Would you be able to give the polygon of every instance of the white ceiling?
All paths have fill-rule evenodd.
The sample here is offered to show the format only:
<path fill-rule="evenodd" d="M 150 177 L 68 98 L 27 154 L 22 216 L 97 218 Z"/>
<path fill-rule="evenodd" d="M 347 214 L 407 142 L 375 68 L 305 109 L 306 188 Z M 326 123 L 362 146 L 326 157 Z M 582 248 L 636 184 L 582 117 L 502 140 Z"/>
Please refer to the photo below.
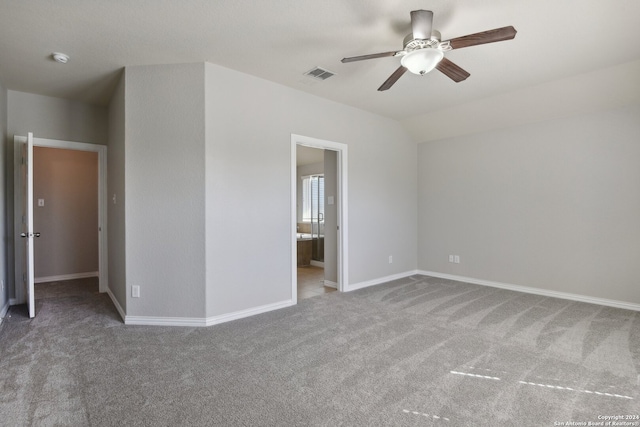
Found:
<path fill-rule="evenodd" d="M 388 117 L 404 120 L 505 94 L 640 59 L 640 0 L 496 0 L 476 1 L 452 0 L 272 0 L 157 0 L 151 1 L 22 0 L 1 2 L 0 11 L 0 81 L 9 89 L 84 101 L 106 106 L 119 73 L 123 66 L 207 61 Z M 465 82 L 455 83 L 437 71 L 422 77 L 407 73 L 387 92 L 377 92 L 377 88 L 399 65 L 399 58 L 384 58 L 345 64 L 339 61 L 344 57 L 402 49 L 402 39 L 410 30 L 409 11 L 417 9 L 434 10 L 434 27 L 447 39 L 513 24 L 518 32 L 514 40 L 450 51 L 445 56 L 472 74 Z M 302 74 L 317 65 L 335 72 L 336 76 L 324 81 L 317 81 Z M 72 58 L 68 64 L 62 65 L 50 60 L 51 52 L 64 52 Z"/>

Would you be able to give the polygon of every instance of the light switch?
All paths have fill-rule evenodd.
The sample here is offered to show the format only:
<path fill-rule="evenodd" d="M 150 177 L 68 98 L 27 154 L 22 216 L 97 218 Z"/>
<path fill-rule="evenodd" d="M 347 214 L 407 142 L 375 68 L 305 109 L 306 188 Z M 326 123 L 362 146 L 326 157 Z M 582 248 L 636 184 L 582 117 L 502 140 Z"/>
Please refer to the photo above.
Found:
<path fill-rule="evenodd" d="M 334 203 L 334 196 L 328 196 L 327 200 L 328 204 L 329 205 L 333 205 Z"/>
<path fill-rule="evenodd" d="M 44 199 L 38 199 L 38 205 L 39 207 L 43 207 L 45 204 L 45 203 Z"/>

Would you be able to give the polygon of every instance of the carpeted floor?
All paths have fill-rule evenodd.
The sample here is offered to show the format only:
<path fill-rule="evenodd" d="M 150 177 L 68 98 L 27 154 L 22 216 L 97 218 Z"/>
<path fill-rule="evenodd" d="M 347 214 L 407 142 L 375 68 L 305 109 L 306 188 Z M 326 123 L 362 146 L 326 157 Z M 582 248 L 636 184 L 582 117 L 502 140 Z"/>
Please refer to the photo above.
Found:
<path fill-rule="evenodd" d="M 605 421 L 604 416 L 640 415 L 640 313 L 419 276 L 412 277 L 349 293 L 335 292 L 300 301 L 297 306 L 207 328 L 124 326 L 107 295 L 97 293 L 97 285 L 88 281 L 68 282 L 37 292 L 37 318 L 26 319 L 23 307 L 13 307 L 0 328 L 0 425 L 147 426 L 204 425 L 211 426 L 552 426 Z"/>

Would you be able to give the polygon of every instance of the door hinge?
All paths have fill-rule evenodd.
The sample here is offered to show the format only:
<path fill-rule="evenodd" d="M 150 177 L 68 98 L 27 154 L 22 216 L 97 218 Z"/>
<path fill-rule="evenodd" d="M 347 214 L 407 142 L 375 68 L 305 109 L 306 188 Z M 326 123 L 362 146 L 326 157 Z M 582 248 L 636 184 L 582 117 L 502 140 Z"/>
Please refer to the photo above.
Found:
<path fill-rule="evenodd" d="M 27 276 L 26 273 L 23 273 L 23 282 L 26 282 L 27 281 L 27 277 L 25 276 Z"/>

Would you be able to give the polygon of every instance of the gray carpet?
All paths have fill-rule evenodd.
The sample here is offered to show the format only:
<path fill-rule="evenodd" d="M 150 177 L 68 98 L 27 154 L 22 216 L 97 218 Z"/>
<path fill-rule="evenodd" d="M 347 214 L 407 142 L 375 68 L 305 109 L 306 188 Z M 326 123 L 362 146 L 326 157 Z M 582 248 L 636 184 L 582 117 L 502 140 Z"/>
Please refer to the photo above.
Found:
<path fill-rule="evenodd" d="M 26 319 L 23 307 L 13 307 L 0 328 L 0 425 L 148 426 L 191 425 L 240 426 L 548 426 L 605 421 L 598 417 L 640 414 L 640 313 L 419 276 L 412 277 L 346 294 L 336 292 L 304 300 L 296 306 L 208 328 L 124 326 L 107 295 L 97 293 L 97 285 L 89 280 L 61 283 L 37 289 L 37 318 Z"/>

